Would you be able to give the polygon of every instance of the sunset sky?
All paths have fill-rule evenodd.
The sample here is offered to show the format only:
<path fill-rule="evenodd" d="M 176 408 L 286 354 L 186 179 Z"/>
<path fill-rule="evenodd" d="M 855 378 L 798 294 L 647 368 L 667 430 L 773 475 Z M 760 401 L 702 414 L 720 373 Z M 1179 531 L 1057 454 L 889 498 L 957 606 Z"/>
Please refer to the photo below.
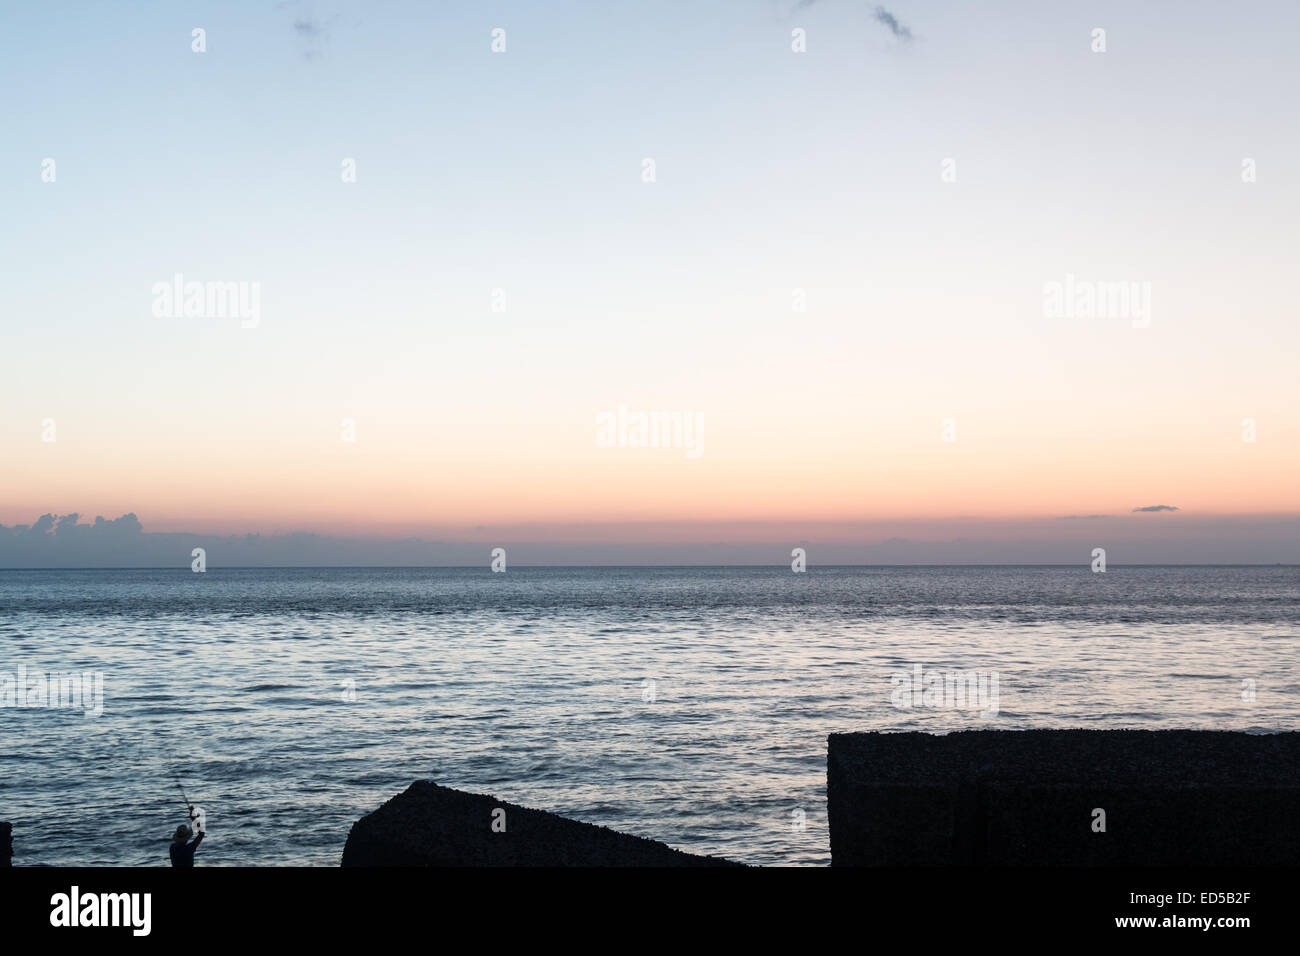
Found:
<path fill-rule="evenodd" d="M 888 3 L 901 35 L 864 2 L 725 0 L 706 4 L 196 3 L 9 5 L 0 17 L 4 314 L 0 321 L 0 525 L 31 524 L 41 514 L 138 515 L 147 532 L 473 538 L 484 530 L 533 527 L 540 540 L 749 540 L 841 526 L 841 536 L 957 538 L 971 522 L 996 539 L 1048 540 L 1064 522 L 1122 519 L 1128 534 L 1178 540 L 1178 521 L 1236 523 L 1237 554 L 1288 560 L 1300 510 L 1300 324 L 1297 319 L 1300 128 L 1296 121 L 1300 4 L 1152 4 Z M 155 316 L 153 288 L 179 274 L 187 281 L 259 283 L 259 319 Z M 1045 284 L 1135 282 L 1150 290 L 1150 321 L 1045 314 L 1044 288 Z M 700 449 L 601 447 L 596 418 L 619 407 L 691 415 Z M 193 28 L 206 30 L 206 53 L 191 51 Z M 791 51 L 794 29 L 806 30 L 806 53 Z M 491 52 L 496 27 L 506 30 L 506 52 Z"/>

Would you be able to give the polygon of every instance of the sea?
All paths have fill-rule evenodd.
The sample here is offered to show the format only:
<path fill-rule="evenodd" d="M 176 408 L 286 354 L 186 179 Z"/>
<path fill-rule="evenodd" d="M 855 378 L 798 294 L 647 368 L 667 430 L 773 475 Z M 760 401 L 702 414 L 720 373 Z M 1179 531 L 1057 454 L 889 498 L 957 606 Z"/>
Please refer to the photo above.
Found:
<path fill-rule="evenodd" d="M 208 834 L 195 859 L 201 866 L 337 866 L 352 823 L 420 778 L 750 864 L 823 866 L 829 863 L 825 786 L 826 738 L 831 732 L 1046 728 L 1231 729 L 1263 734 L 1300 729 L 1300 568 L 1292 566 L 1111 566 L 1102 574 L 1082 566 L 910 567 L 658 567 L 360 568 L 0 571 L 0 819 L 14 824 L 14 865 L 167 865 L 167 843 L 190 803 L 202 809 Z"/>

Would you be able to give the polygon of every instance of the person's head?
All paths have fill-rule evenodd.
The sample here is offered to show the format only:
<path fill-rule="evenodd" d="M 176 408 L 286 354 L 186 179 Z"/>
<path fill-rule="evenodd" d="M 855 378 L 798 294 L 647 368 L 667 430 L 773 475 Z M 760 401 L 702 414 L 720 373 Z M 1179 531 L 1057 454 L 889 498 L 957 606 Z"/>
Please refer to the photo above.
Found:
<path fill-rule="evenodd" d="M 173 838 L 173 842 L 178 843 L 185 843 L 190 837 L 192 832 L 188 826 L 184 825 L 180 825 L 175 832 Z"/>

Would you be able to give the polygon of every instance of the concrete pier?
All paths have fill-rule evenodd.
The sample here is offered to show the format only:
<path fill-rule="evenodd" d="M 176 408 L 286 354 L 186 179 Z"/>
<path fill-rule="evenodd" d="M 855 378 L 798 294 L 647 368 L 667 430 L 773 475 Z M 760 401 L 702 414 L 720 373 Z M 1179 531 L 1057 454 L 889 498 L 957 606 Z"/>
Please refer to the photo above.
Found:
<path fill-rule="evenodd" d="M 720 858 L 688 854 L 661 843 L 502 801 L 494 797 L 442 787 L 428 781 L 419 781 L 352 825 L 343 853 L 342 867 L 391 866 L 549 866 L 636 867 L 738 866 Z"/>
<path fill-rule="evenodd" d="M 941 735 L 917 733 L 832 733 L 828 739 L 828 813 L 833 866 L 968 865 L 1300 865 L 1300 732 L 1260 735 L 1215 731 L 1031 730 L 1027 731 L 972 731 Z"/>

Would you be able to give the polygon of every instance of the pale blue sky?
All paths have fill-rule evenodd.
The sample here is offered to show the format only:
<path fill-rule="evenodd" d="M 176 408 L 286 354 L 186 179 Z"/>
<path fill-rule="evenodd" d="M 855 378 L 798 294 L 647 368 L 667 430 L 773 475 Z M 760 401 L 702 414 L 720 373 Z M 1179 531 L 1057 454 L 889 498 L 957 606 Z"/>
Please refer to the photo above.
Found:
<path fill-rule="evenodd" d="M 5 263 L 0 448 L 21 473 L 0 495 L 0 523 L 30 522 L 39 512 L 134 513 L 155 528 L 169 487 L 191 487 L 196 473 L 266 464 L 237 441 L 333 432 L 346 413 L 393 442 L 445 448 L 444 469 L 473 458 L 492 427 L 568 427 L 617 402 L 709 411 L 712 463 L 806 461 L 828 474 L 858 467 L 834 458 L 840 438 L 896 447 L 900 406 L 930 430 L 941 415 L 1024 418 L 1026 457 L 1052 409 L 1101 434 L 1131 429 L 1138 438 L 1205 421 L 1226 435 L 1243 414 L 1259 414 L 1271 439 L 1300 437 L 1294 378 L 1300 343 L 1294 302 L 1300 151 L 1296 108 L 1300 3 L 887 3 L 915 39 L 901 43 L 873 17 L 873 3 L 721 0 L 704 3 L 10 3 L 0 15 L 0 260 Z M 1066 274 L 1153 283 L 1157 321 L 1142 339 L 1043 321 L 1041 286 Z M 254 334 L 211 323 L 163 323 L 148 314 L 150 286 L 179 272 L 192 279 L 260 281 L 263 321 Z M 1176 497 L 1148 484 L 1050 504 L 1053 513 L 1087 513 Z M 51 470 L 31 436 L 46 416 L 88 441 L 86 455 Z M 1246 486 L 1271 508 L 1294 446 Z M 276 530 L 233 500 L 221 530 Z M 792 326 L 790 289 L 808 289 L 810 315 Z M 181 496 L 161 519 L 167 531 L 196 509 Z M 463 451 L 437 427 L 480 427 Z M 96 484 L 110 465 L 152 477 Z M 489 312 L 491 288 L 508 290 L 509 312 Z M 957 158 L 958 183 L 939 182 L 943 158 Z M 507 29 L 508 53 L 490 53 L 492 28 Z M 342 158 L 356 158 L 358 183 L 340 183 Z M 1259 182 L 1241 183 L 1242 157 L 1256 158 Z M 286 515 L 293 527 L 329 531 L 305 513 Z M 790 52 L 793 28 L 807 29 L 808 53 Z M 1107 30 L 1107 53 L 1089 51 L 1092 28 Z M 206 29 L 207 53 L 191 53 L 191 28 Z M 640 182 L 642 157 L 655 158 L 658 182 Z M 42 158 L 57 160 L 57 183 L 40 182 Z M 159 479 L 169 461 L 192 470 Z"/>

